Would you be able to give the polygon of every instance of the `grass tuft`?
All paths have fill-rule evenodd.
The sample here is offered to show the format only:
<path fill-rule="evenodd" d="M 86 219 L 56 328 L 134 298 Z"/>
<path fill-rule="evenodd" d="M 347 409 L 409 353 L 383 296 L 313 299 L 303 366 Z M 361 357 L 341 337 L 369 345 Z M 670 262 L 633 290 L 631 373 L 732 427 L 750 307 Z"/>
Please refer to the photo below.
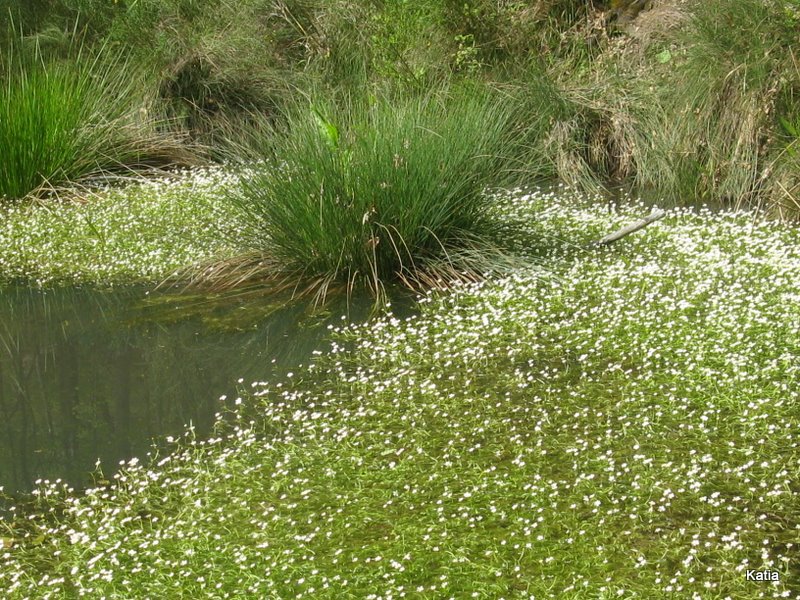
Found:
<path fill-rule="evenodd" d="M 156 133 L 136 77 L 132 75 L 125 61 L 79 48 L 71 61 L 47 60 L 38 50 L 26 51 L 18 44 L 12 44 L 0 65 L 0 147 L 3 153 L 0 163 L 0 197 L 20 198 L 40 190 L 114 169 L 127 169 L 137 166 L 187 161 L 191 153 L 164 134 Z"/>
<path fill-rule="evenodd" d="M 515 175 L 508 167 L 519 150 L 512 133 L 515 110 L 509 98 L 488 92 L 467 93 L 439 91 L 393 103 L 384 97 L 335 105 L 298 108 L 289 118 L 286 130 L 276 134 L 263 163 L 229 196 L 247 223 L 249 244 L 255 254 L 235 265 L 205 273 L 214 285 L 223 287 L 259 277 L 270 285 L 307 286 L 324 297 L 331 286 L 341 284 L 351 288 L 364 282 L 378 296 L 387 280 L 397 280 L 413 289 L 429 283 L 478 278 L 482 269 L 503 254 L 496 242 L 498 227 L 491 215 L 492 200 L 487 190 L 511 181 Z"/>
<path fill-rule="evenodd" d="M 672 165 L 676 173 L 676 191 L 687 197 L 695 197 L 738 207 L 773 204 L 778 197 L 765 184 L 772 171 L 776 147 L 773 142 L 780 117 L 780 99 L 799 85 L 789 49 L 796 37 L 796 20 L 781 1 L 745 0 L 732 4 L 715 0 L 696 4 L 686 33 L 687 59 L 676 72 L 676 89 L 666 107 L 671 120 L 665 124 L 664 131 L 674 131 L 673 154 L 675 158 Z"/>

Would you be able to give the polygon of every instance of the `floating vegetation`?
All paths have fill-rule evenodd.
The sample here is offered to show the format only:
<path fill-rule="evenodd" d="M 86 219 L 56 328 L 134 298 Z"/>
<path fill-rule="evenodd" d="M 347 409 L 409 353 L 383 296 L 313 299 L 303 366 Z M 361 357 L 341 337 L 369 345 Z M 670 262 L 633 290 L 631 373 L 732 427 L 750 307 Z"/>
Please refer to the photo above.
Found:
<path fill-rule="evenodd" d="M 586 244 L 643 212 L 591 205 L 561 190 L 556 193 L 520 193 L 507 198 L 509 212 L 551 232 L 550 256 L 559 275 L 548 279 L 524 272 L 428 295 L 419 316 L 407 319 L 390 316 L 338 331 L 330 352 L 318 352 L 315 363 L 273 380 L 252 382 L 234 414 L 206 441 L 182 436 L 167 455 L 127 463 L 111 484 L 77 495 L 58 482 L 42 482 L 33 505 L 5 524 L 0 555 L 0 591 L 4 597 L 164 597 L 176 593 L 195 598 L 269 597 L 274 598 L 560 598 L 800 598 L 798 563 L 800 448 L 800 362 L 800 243 L 798 231 L 748 214 L 670 211 L 665 219 L 607 249 L 585 250 Z M 754 571 L 777 579 L 769 585 L 748 579 Z"/>
<path fill-rule="evenodd" d="M 219 167 L 184 171 L 152 181 L 142 180 L 122 188 L 78 192 L 67 198 L 44 200 L 37 203 L 0 206 L 0 279 L 18 279 L 42 285 L 48 283 L 93 283 L 108 285 L 117 283 L 160 282 L 178 269 L 195 262 L 230 253 L 238 247 L 236 222 L 222 197 L 226 187 L 236 184 L 235 176 Z"/>

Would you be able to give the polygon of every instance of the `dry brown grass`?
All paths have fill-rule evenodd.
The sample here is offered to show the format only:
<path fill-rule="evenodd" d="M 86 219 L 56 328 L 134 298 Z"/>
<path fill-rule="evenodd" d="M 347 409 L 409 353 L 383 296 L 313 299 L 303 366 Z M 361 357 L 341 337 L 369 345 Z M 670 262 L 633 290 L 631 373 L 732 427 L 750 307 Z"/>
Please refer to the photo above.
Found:
<path fill-rule="evenodd" d="M 638 52 L 643 53 L 655 43 L 663 42 L 671 38 L 674 30 L 686 24 L 690 17 L 689 0 L 653 0 L 650 10 L 642 11 L 635 19 L 624 26 L 624 31 L 632 40 L 632 47 Z"/>

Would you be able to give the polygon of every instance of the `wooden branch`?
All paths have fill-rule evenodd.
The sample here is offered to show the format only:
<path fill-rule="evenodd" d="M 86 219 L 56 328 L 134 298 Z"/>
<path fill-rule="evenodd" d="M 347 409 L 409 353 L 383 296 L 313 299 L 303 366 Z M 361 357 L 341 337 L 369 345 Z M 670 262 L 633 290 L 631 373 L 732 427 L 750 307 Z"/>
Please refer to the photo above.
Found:
<path fill-rule="evenodd" d="M 594 243 L 594 245 L 599 246 L 608 245 L 627 235 L 639 230 L 656 221 L 662 218 L 666 215 L 666 212 L 656 207 L 649 216 L 624 227 L 611 234 L 607 235 L 600 240 Z"/>

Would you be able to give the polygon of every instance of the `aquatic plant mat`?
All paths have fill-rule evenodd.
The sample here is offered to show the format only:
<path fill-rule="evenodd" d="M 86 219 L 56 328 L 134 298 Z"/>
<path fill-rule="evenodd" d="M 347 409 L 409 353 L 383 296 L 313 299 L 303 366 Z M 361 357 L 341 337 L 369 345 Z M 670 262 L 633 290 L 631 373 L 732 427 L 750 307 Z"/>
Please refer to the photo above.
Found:
<path fill-rule="evenodd" d="M 116 597 L 257 598 L 799 598 L 800 452 L 798 448 L 800 380 L 800 232 L 744 214 L 670 211 L 664 219 L 605 248 L 585 250 L 588 243 L 644 214 L 644 206 L 622 211 L 561 194 L 512 195 L 506 208 L 514 217 L 530 216 L 531 233 L 550 232 L 538 254 L 552 258 L 554 278 L 525 272 L 427 297 L 420 316 L 406 320 L 387 317 L 336 334 L 331 352 L 281 381 L 255 381 L 242 395 L 239 413 L 221 422 L 213 440 L 178 439 L 172 454 L 154 457 L 152 465 L 130 462 L 111 484 L 78 495 L 55 483 L 44 484 L 24 515 L 5 523 L 0 561 L 0 595 L 6 598 Z"/>
<path fill-rule="evenodd" d="M 235 176 L 220 167 L 187 169 L 154 179 L 131 178 L 126 186 L 85 189 L 76 189 L 68 195 L 44 199 L 34 203 L 18 203 L 0 206 L 0 280 L 18 280 L 39 285 L 56 284 L 92 284 L 103 285 L 161 282 L 178 269 L 199 261 L 230 254 L 240 248 L 236 241 L 236 223 L 223 197 L 222 190 L 236 181 Z"/>

